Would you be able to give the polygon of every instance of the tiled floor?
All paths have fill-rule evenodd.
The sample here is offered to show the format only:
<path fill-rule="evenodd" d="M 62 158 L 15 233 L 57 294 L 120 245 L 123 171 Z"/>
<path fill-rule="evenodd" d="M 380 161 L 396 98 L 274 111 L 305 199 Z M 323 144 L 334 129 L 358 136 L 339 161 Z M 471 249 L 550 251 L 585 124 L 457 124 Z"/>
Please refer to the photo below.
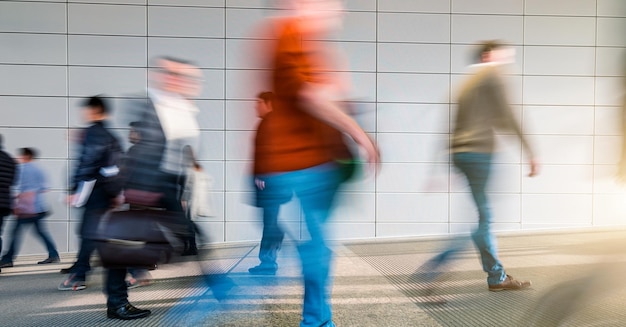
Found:
<path fill-rule="evenodd" d="M 499 235 L 500 256 L 509 274 L 534 281 L 529 290 L 513 292 L 489 292 L 473 245 L 469 243 L 438 280 L 436 289 L 430 295 L 425 292 L 427 285 L 421 277 L 418 267 L 444 247 L 447 240 L 428 238 L 336 243 L 333 297 L 334 320 L 337 326 L 390 326 L 625 326 L 626 314 L 623 310 L 626 299 L 626 282 L 621 277 L 626 271 L 626 230 L 608 230 L 604 229 Z M 272 326 L 299 326 L 302 290 L 299 264 L 293 244 L 286 244 L 281 252 L 278 276 L 250 276 L 246 270 L 257 263 L 257 244 L 218 245 L 210 256 L 200 262 L 206 268 L 228 272 L 237 285 L 226 301 L 219 303 L 199 279 L 200 267 L 196 261 L 163 266 L 152 273 L 156 283 L 149 286 L 130 290 L 130 301 L 139 307 L 152 309 L 152 316 L 141 320 L 124 322 L 106 319 L 104 296 L 102 292 L 102 269 L 97 267 L 89 278 L 87 290 L 72 292 L 55 290 L 64 277 L 58 271 L 73 260 L 72 256 L 65 257 L 62 264 L 37 265 L 38 257 L 20 257 L 13 268 L 5 268 L 0 275 L 0 326 Z"/>

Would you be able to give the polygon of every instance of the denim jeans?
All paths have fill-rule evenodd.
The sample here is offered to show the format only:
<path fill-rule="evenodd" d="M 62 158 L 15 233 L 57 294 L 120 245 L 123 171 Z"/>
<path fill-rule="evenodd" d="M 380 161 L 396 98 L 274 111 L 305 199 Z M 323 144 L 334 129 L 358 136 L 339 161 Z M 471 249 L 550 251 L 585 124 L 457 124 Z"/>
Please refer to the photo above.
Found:
<path fill-rule="evenodd" d="M 4 218 L 10 215 L 11 213 L 11 209 L 9 208 L 0 208 L 0 255 L 2 252 L 2 234 L 4 222 Z"/>
<path fill-rule="evenodd" d="M 309 168 L 290 172 L 261 175 L 256 177 L 264 181 L 266 187 L 263 191 L 267 199 L 281 199 L 281 194 L 294 194 L 298 197 L 304 216 L 309 238 L 301 243 L 298 247 L 298 252 L 301 260 L 304 280 L 304 300 L 301 327 L 317 327 L 331 324 L 332 315 L 330 302 L 331 272 L 332 251 L 327 247 L 326 225 L 335 196 L 340 183 L 340 171 L 334 163 L 328 163 Z"/>
<path fill-rule="evenodd" d="M 48 215 L 44 211 L 44 213 L 40 213 L 33 217 L 27 218 L 17 218 L 13 229 L 11 233 L 12 237 L 12 240 L 9 248 L 2 258 L 2 261 L 7 262 L 12 262 L 18 252 L 21 241 L 21 230 L 24 225 L 29 224 L 33 224 L 37 233 L 47 249 L 49 257 L 53 258 L 60 257 L 53 241 L 49 234 L 45 225 L 41 220 Z"/>
<path fill-rule="evenodd" d="M 259 252 L 259 258 L 262 266 L 275 269 L 277 268 L 277 255 L 282 243 L 285 234 L 278 223 L 279 210 L 281 205 L 291 200 L 293 193 L 291 189 L 283 187 L 278 183 L 273 182 L 269 183 L 266 182 L 267 177 L 271 177 L 267 175 L 255 176 L 255 180 L 262 181 L 264 184 L 262 188 L 255 184 L 256 190 L 256 205 L 262 208 L 263 213 L 263 229 Z"/>
<path fill-rule="evenodd" d="M 490 227 L 492 217 L 487 197 L 486 190 L 491 168 L 492 153 L 476 153 L 466 152 L 464 153 L 455 153 L 453 156 L 454 165 L 465 175 L 469 184 L 474 201 L 477 207 L 479 218 L 478 228 L 472 234 L 472 238 L 479 252 L 484 272 L 488 273 L 487 281 L 489 285 L 494 285 L 502 282 L 507 278 L 503 267 L 497 256 L 497 243 L 495 237 L 492 233 Z"/>

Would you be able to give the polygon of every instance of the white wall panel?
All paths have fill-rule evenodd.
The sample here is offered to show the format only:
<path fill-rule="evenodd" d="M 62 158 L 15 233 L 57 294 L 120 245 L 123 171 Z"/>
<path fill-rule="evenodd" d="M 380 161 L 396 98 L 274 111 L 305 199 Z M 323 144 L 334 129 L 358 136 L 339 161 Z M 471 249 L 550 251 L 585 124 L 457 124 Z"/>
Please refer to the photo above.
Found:
<path fill-rule="evenodd" d="M 224 9 L 212 8 L 207 8 L 165 7 L 149 6 L 148 9 L 148 36 L 155 36 L 197 37 L 224 37 L 225 33 L 224 28 Z"/>
<path fill-rule="evenodd" d="M 523 16 L 464 15 L 452 15 L 452 43 L 467 43 L 471 44 L 481 40 L 496 39 L 500 39 L 504 40 L 508 43 L 515 44 L 522 44 L 524 35 Z"/>
<path fill-rule="evenodd" d="M 89 4 L 79 4 L 73 3 L 68 5 L 68 32 L 72 34 L 92 34 L 115 35 L 146 36 L 146 10 L 144 6 L 109 5 Z"/>
<path fill-rule="evenodd" d="M 448 208 L 449 197 L 447 193 L 378 193 L 376 200 L 376 212 L 377 222 L 382 223 L 447 223 L 449 215 Z"/>
<path fill-rule="evenodd" d="M 442 44 L 421 44 L 399 43 L 379 43 L 377 57 L 377 68 L 379 72 L 396 72 L 437 73 L 448 72 L 450 65 L 450 46 Z"/>
<path fill-rule="evenodd" d="M 134 92 L 145 90 L 147 86 L 147 70 L 144 68 L 129 68 L 107 67 L 77 67 L 69 67 L 69 95 L 79 97 L 94 96 L 92 95 L 102 94 L 109 97 L 119 97 Z"/>
<path fill-rule="evenodd" d="M 531 134 L 570 135 L 592 135 L 594 132 L 594 107 L 588 106 L 529 106 L 524 108 L 523 122 L 522 124 L 524 133 Z"/>
<path fill-rule="evenodd" d="M 522 196 L 522 220 L 524 224 L 557 224 L 561 223 L 569 225 L 578 224 L 589 224 L 591 220 L 593 198 L 590 194 L 527 194 Z"/>
<path fill-rule="evenodd" d="M 527 46 L 524 51 L 524 73 L 530 75 L 577 75 L 590 76 L 595 74 L 596 49 L 592 47 L 543 47 Z"/>
<path fill-rule="evenodd" d="M 452 0 L 452 13 L 462 13 L 485 14 L 498 14 L 521 15 L 523 12 L 523 8 L 524 0 L 475 0 L 471 1 L 461 0 Z"/>
<path fill-rule="evenodd" d="M 622 132 L 621 117 L 622 113 L 622 109 L 618 107 L 606 107 L 598 106 L 595 110 L 595 131 L 596 135 L 620 135 Z"/>
<path fill-rule="evenodd" d="M 27 97 L 5 96 L 0 96 L 0 108 L 2 108 L 2 119 L 0 122 L 0 126 L 7 127 L 33 127 L 37 126 L 58 127 L 67 127 L 68 123 L 67 111 L 68 107 L 68 99 L 59 97 Z"/>
<path fill-rule="evenodd" d="M 0 32 L 17 32 L 40 33 L 67 33 L 66 4 L 58 3 L 44 3 L 26 2 L 2 1 L 0 4 Z"/>
<path fill-rule="evenodd" d="M 597 12 L 598 16 L 603 16 L 626 17 L 626 2 L 619 0 L 597 0 Z"/>
<path fill-rule="evenodd" d="M 450 2 L 448 1 L 415 0 L 410 1 L 402 0 L 386 0 L 382 1 L 378 0 L 378 12 L 400 12 L 404 13 L 409 12 L 432 13 L 450 13 Z"/>
<path fill-rule="evenodd" d="M 62 65 L 67 63 L 67 36 L 58 34 L 40 34 L 8 33 L 0 33 L 0 44 L 2 44 L 2 51 L 0 51 L 0 62 L 10 64 L 47 64 Z"/>
<path fill-rule="evenodd" d="M 379 73 L 377 79 L 377 85 L 378 89 L 377 100 L 380 102 L 406 102 L 429 103 L 448 103 L 449 94 L 449 76 L 444 74 L 413 74 L 391 73 Z"/>
<path fill-rule="evenodd" d="M 120 66 L 143 67 L 147 67 L 146 39 L 142 37 L 98 36 L 93 35 L 89 36 L 77 35 L 70 35 L 68 38 L 68 65 L 110 66 Z"/>
<path fill-rule="evenodd" d="M 429 104 L 379 103 L 377 109 L 378 114 L 377 121 L 377 132 L 404 132 L 427 133 L 447 133 L 449 128 L 450 119 L 449 104 Z"/>
<path fill-rule="evenodd" d="M 593 181 L 593 165 L 552 165 L 544 164 L 541 168 L 540 174 L 532 178 L 526 178 L 522 179 L 522 193 L 533 193 L 545 195 L 554 194 L 591 194 Z"/>
<path fill-rule="evenodd" d="M 224 7 L 227 0 L 147 0 L 147 5 L 162 5 L 183 6 L 206 7 Z"/>
<path fill-rule="evenodd" d="M 0 95 L 49 96 L 67 96 L 67 67 L 63 66 L 44 66 L 22 65 L 0 65 L 0 74 L 3 78 L 0 81 Z"/>
<path fill-rule="evenodd" d="M 553 0 L 549 1 L 535 0 L 525 0 L 525 13 L 528 15 L 551 15 L 574 16 L 596 16 L 596 0 Z"/>
<path fill-rule="evenodd" d="M 531 105 L 594 105 L 594 90 L 595 90 L 593 77 L 572 77 L 550 76 L 524 76 L 524 102 Z"/>
<path fill-rule="evenodd" d="M 588 17 L 551 17 L 527 16 L 524 20 L 524 43 L 527 45 L 579 46 L 594 46 L 596 42 L 596 19 Z"/>
<path fill-rule="evenodd" d="M 199 160 L 224 160 L 225 152 L 224 146 L 225 142 L 225 133 L 221 131 L 201 131 L 201 135 L 200 148 L 198 151 L 197 158 Z"/>
<path fill-rule="evenodd" d="M 450 42 L 450 15 L 426 14 L 400 13 L 378 13 L 378 33 L 377 40 L 380 42 L 413 42 L 436 43 L 446 43 Z"/>

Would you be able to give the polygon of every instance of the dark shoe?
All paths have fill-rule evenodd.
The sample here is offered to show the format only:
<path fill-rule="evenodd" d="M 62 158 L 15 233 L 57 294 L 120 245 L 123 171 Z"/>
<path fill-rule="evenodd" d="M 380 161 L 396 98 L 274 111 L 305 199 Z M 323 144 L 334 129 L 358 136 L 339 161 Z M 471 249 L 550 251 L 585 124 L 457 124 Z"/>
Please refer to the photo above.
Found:
<path fill-rule="evenodd" d="M 248 269 L 249 273 L 255 275 L 275 275 L 277 271 L 277 267 L 275 267 L 264 265 L 259 265 Z"/>
<path fill-rule="evenodd" d="M 13 262 L 11 261 L 0 261 L 0 268 L 4 268 L 13 267 Z"/>
<path fill-rule="evenodd" d="M 9 268 L 13 267 L 13 261 L 6 261 L 2 260 L 4 261 L 0 261 L 0 268 Z"/>
<path fill-rule="evenodd" d="M 489 285 L 489 291 L 515 290 L 518 290 L 526 288 L 532 285 L 530 281 L 522 281 L 516 280 L 511 276 L 506 274 L 506 278 L 502 283 L 494 285 Z"/>
<path fill-rule="evenodd" d="M 117 308 L 107 308 L 107 317 L 115 319 L 128 320 L 144 318 L 151 314 L 151 310 L 140 309 L 135 307 L 129 303 L 126 304 Z"/>
<path fill-rule="evenodd" d="M 62 274 L 68 274 L 73 273 L 74 268 L 75 270 L 75 265 L 74 265 L 70 266 L 71 267 L 61 269 L 60 272 Z"/>
<path fill-rule="evenodd" d="M 72 274 L 64 281 L 58 286 L 58 290 L 69 291 L 76 291 L 86 289 L 86 285 L 85 280 L 79 279 L 73 274 Z"/>
<path fill-rule="evenodd" d="M 39 261 L 38 264 L 47 264 L 60 262 L 60 258 L 58 257 L 50 257 L 42 261 Z"/>

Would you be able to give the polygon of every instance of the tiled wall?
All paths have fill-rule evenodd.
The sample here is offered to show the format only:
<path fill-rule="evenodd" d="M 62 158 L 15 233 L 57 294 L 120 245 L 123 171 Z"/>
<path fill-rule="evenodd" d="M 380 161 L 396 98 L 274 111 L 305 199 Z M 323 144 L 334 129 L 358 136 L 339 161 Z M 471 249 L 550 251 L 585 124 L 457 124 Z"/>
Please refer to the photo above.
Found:
<path fill-rule="evenodd" d="M 358 100 L 363 113 L 357 117 L 367 131 L 379 141 L 384 160 L 380 175 L 347 185 L 332 222 L 336 238 L 364 238 L 443 234 L 468 231 L 477 216 L 463 180 L 450 166 L 446 151 L 454 108 L 454 94 L 469 65 L 473 46 L 478 40 L 500 38 L 514 44 L 519 60 L 511 67 L 510 96 L 523 129 L 536 148 L 543 166 L 540 177 L 526 178 L 527 168 L 521 147 L 512 135 L 502 135 L 491 184 L 495 229 L 502 230 L 579 227 L 626 223 L 625 191 L 613 181 L 620 150 L 619 106 L 623 92 L 620 76 L 626 52 L 626 0 L 349 0 L 344 30 L 332 39 L 346 51 L 355 88 L 351 97 Z M 113 98 L 116 110 L 122 110 L 124 99 L 141 96 L 146 91 L 148 59 L 163 53 L 191 59 L 201 65 L 206 83 L 200 99 L 203 148 L 199 155 L 205 169 L 215 178 L 214 201 L 218 215 L 199 222 L 216 243 L 259 239 L 260 227 L 257 209 L 247 205 L 251 140 L 256 122 L 252 100 L 258 90 L 249 77 L 263 67 L 255 66 L 250 48 L 261 42 L 250 37 L 253 27 L 264 18 L 277 12 L 268 0 L 41 0 L 37 1 L 0 1 L 0 129 L 9 151 L 26 145 L 41 149 L 41 162 L 50 177 L 53 190 L 48 194 L 53 212 L 48 223 L 61 251 L 75 251 L 79 213 L 60 202 L 75 155 L 70 133 L 82 126 L 76 105 L 81 97 L 101 93 Z M 280 216 L 292 235 L 300 236 L 302 226 L 296 204 L 285 205 Z M 30 236 L 25 240 L 22 253 L 41 253 L 44 249 Z M 125 136 L 124 126 L 114 122 L 121 136 Z"/>

